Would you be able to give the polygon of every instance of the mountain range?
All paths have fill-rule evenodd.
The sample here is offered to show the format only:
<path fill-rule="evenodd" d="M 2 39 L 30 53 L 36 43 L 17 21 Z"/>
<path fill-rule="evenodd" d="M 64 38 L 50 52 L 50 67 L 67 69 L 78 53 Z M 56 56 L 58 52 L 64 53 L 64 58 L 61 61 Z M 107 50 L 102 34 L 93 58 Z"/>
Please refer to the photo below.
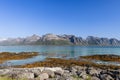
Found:
<path fill-rule="evenodd" d="M 120 46 L 120 40 L 118 40 L 114 38 L 109 38 L 111 39 L 106 38 L 102 38 L 91 36 L 89 36 L 85 39 L 84 39 L 81 37 L 77 37 L 74 35 L 65 35 L 67 34 L 62 35 L 48 34 L 46 34 L 42 36 L 36 35 L 34 33 L 34 35 L 24 38 L 12 38 L 4 39 L 0 39 L 0 45 L 73 45 L 88 46 Z"/>

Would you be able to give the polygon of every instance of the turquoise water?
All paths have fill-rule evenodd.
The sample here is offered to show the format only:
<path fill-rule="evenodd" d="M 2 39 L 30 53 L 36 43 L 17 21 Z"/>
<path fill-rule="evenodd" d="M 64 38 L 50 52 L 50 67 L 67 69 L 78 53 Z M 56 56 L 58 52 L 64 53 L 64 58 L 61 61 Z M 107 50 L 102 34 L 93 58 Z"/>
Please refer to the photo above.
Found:
<path fill-rule="evenodd" d="M 42 53 L 46 53 L 53 54 L 51 53 L 58 54 L 69 54 L 67 55 L 73 57 L 77 56 L 86 55 L 101 54 L 115 54 L 120 55 L 120 47 L 103 47 L 89 46 L 82 46 L 84 47 L 78 46 L 0 46 L 0 52 L 31 52 L 33 51 Z"/>
<path fill-rule="evenodd" d="M 0 52 L 30 52 L 34 51 L 35 52 L 39 52 L 39 53 L 44 55 L 40 56 L 42 55 L 29 59 L 25 60 L 15 60 L 9 61 L 16 65 L 21 64 L 29 63 L 42 60 L 46 57 L 73 57 L 73 58 L 75 57 L 87 55 L 102 54 L 113 54 L 120 55 L 120 47 L 105 47 L 89 46 L 0 46 Z"/>

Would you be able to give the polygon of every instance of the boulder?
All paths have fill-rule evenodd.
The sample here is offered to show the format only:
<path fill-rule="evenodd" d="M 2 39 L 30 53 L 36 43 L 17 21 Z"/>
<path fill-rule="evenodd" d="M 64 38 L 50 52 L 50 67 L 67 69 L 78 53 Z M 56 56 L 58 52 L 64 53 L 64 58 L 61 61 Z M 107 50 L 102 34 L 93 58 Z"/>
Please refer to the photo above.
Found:
<path fill-rule="evenodd" d="M 30 79 L 34 79 L 34 73 L 27 72 L 29 73 L 25 73 L 17 74 L 18 78 L 25 78 Z"/>
<path fill-rule="evenodd" d="M 58 67 L 53 67 L 55 68 L 45 68 L 45 70 L 50 70 L 54 72 L 56 74 L 61 75 L 65 72 L 64 71 L 62 68 Z"/>
<path fill-rule="evenodd" d="M 90 68 L 89 70 L 89 74 L 95 76 L 96 74 L 96 77 L 99 73 L 100 75 L 101 70 L 98 69 L 97 71 L 95 68 Z"/>
<path fill-rule="evenodd" d="M 71 74 L 73 75 L 77 75 L 77 69 L 73 67 L 71 69 Z"/>
<path fill-rule="evenodd" d="M 49 75 L 47 73 L 43 73 L 38 76 L 40 79 L 41 80 L 45 80 L 49 78 Z"/>
<path fill-rule="evenodd" d="M 45 67 L 37 67 L 37 70 L 38 68 L 41 72 L 45 70 Z"/>
<path fill-rule="evenodd" d="M 88 78 L 88 74 L 87 76 L 86 71 L 82 71 L 79 76 L 79 77 L 84 79 Z"/>
<path fill-rule="evenodd" d="M 100 79 L 105 80 L 113 80 L 115 79 L 110 76 L 111 75 L 105 74 L 101 74 L 100 77 Z"/>
<path fill-rule="evenodd" d="M 47 73 L 51 79 L 52 78 L 56 75 L 55 74 L 53 71 L 49 70 L 45 70 L 41 73 Z"/>
<path fill-rule="evenodd" d="M 114 78 L 113 78 L 109 75 L 107 75 L 106 80 L 114 80 Z"/>
<path fill-rule="evenodd" d="M 92 75 L 91 80 L 100 80 L 98 77 L 93 76 Z"/>
<path fill-rule="evenodd" d="M 64 72 L 60 70 L 58 70 L 54 72 L 56 75 L 63 75 Z"/>
<path fill-rule="evenodd" d="M 38 77 L 41 73 L 42 72 L 38 69 L 34 69 L 30 71 L 30 72 L 34 73 L 35 77 Z"/>
<path fill-rule="evenodd" d="M 8 69 L 0 69 L 0 75 L 5 75 L 9 73 L 11 71 Z"/>

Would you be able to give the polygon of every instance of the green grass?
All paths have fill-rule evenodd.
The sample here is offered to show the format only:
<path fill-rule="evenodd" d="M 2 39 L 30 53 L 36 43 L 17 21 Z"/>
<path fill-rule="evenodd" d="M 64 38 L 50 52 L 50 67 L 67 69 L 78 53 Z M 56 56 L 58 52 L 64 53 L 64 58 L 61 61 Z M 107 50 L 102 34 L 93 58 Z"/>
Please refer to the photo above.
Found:
<path fill-rule="evenodd" d="M 7 77 L 0 77 L 0 80 L 28 80 L 26 79 L 14 79 Z"/>
<path fill-rule="evenodd" d="M 86 75 L 88 76 L 87 79 L 88 80 L 92 80 L 90 75 Z"/>
<path fill-rule="evenodd" d="M 0 80 L 14 80 L 16 79 L 12 79 L 7 77 L 0 77 Z"/>

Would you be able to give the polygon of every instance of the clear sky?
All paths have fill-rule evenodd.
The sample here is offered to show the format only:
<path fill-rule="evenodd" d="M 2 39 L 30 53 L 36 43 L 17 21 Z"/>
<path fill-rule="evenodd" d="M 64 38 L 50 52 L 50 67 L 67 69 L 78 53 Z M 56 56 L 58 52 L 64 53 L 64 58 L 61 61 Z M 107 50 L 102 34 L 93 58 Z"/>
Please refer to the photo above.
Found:
<path fill-rule="evenodd" d="M 107 37 L 109 38 L 114 37 L 120 39 L 120 0 L 0 0 L 0 37 L 22 37 L 29 36 L 33 34 L 35 34 L 42 35 L 47 33 L 62 34 L 75 34 L 73 35 L 84 37 L 84 38 L 91 35 L 93 36 L 102 37 Z"/>

